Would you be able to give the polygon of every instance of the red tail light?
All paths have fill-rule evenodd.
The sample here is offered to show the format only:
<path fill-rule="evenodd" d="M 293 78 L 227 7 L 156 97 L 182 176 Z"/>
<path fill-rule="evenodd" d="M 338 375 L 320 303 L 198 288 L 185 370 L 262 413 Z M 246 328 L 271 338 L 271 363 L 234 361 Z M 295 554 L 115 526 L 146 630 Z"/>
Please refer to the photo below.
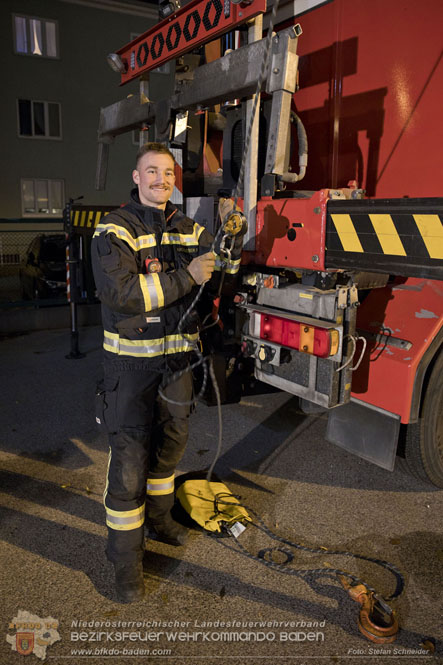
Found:
<path fill-rule="evenodd" d="M 274 316 L 261 314 L 260 338 L 278 344 L 320 357 L 324 358 L 332 356 L 337 353 L 339 344 L 339 332 L 335 329 L 321 328 Z"/>

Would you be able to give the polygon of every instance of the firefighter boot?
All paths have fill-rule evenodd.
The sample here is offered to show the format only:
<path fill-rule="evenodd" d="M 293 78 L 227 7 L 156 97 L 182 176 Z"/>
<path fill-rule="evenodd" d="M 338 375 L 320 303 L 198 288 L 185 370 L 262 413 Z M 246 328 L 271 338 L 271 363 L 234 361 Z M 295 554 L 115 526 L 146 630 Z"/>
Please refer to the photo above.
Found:
<path fill-rule="evenodd" d="M 185 544 L 188 536 L 188 529 L 184 527 L 174 520 L 171 515 L 169 518 L 165 518 L 161 523 L 156 523 L 149 520 L 147 522 L 150 534 L 157 540 L 175 546 L 181 546 Z"/>
<path fill-rule="evenodd" d="M 121 602 L 128 603 L 140 601 L 143 599 L 145 591 L 142 562 L 132 563 L 121 562 L 123 563 L 114 563 L 115 581 L 115 587 L 118 598 Z"/>
<path fill-rule="evenodd" d="M 149 530 L 150 534 L 156 539 L 171 545 L 178 546 L 184 545 L 187 539 L 188 534 L 188 530 L 173 519 L 171 513 L 174 502 L 174 473 L 166 477 L 162 474 L 150 474 L 147 480 L 146 509 L 146 516 L 145 523 Z"/>

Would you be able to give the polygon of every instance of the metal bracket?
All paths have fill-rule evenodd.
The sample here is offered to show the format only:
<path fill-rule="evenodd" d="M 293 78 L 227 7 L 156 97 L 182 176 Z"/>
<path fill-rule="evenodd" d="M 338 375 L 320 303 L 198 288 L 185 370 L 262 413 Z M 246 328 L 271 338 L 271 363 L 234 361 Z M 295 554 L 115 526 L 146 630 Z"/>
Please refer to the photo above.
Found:
<path fill-rule="evenodd" d="M 357 307 L 359 304 L 358 290 L 356 286 L 357 285 L 352 285 L 349 290 L 349 303 L 351 307 Z"/>
<path fill-rule="evenodd" d="M 267 92 L 272 93 L 272 103 L 270 123 L 268 137 L 268 146 L 265 165 L 265 173 L 281 175 L 287 171 L 289 161 L 288 138 L 288 129 L 290 125 L 290 117 L 292 97 L 296 88 L 296 83 L 298 62 L 297 49 L 298 37 L 302 31 L 298 24 L 291 29 L 281 32 L 273 37 L 273 51 L 271 65 L 268 78 Z"/>
<path fill-rule="evenodd" d="M 342 310 L 346 309 L 347 303 L 348 287 L 339 287 L 337 294 L 337 308 Z"/>
<path fill-rule="evenodd" d="M 150 101 L 142 103 L 138 94 L 101 109 L 98 139 L 100 143 L 109 143 L 118 135 L 139 127 L 144 123 L 152 125 L 155 121 L 157 140 L 168 140 L 169 134 L 171 112 L 191 110 L 200 107 L 207 107 L 234 98 L 249 97 L 255 93 L 266 48 L 266 39 L 261 39 L 231 52 L 216 60 L 195 69 L 192 81 L 183 81 L 179 92 L 168 98 L 155 103 Z M 270 79 L 269 85 L 265 80 L 262 89 L 269 88 L 273 95 L 272 113 L 276 120 L 269 131 L 277 131 L 278 137 L 272 142 L 274 153 L 285 142 L 289 120 L 290 105 L 292 94 L 286 88 L 295 89 L 295 83 L 297 59 L 296 52 L 297 36 L 296 29 L 292 27 L 279 32 L 275 55 L 282 69 L 282 74 Z M 108 151 L 102 151 L 100 169 L 101 177 L 97 178 L 96 187 L 104 189 L 106 169 L 103 164 Z M 287 121 L 278 118 L 284 106 Z M 291 76 L 294 80 L 294 86 L 289 85 Z M 274 90 L 275 86 L 284 86 L 278 89 Z"/>

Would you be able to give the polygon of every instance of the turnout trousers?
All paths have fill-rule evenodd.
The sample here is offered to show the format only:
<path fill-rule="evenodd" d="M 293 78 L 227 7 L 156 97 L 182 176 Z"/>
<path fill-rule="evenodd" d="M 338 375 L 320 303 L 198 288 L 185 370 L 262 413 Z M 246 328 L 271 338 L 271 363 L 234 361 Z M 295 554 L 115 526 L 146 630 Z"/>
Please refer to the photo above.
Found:
<path fill-rule="evenodd" d="M 98 394 L 97 421 L 104 425 L 109 435 L 110 450 L 104 501 L 108 531 L 107 554 L 109 560 L 114 563 L 134 563 L 142 559 L 144 547 L 144 531 L 145 515 L 150 524 L 161 524 L 171 519 L 170 511 L 174 502 L 174 471 L 183 454 L 187 441 L 190 406 L 171 404 L 160 397 L 158 390 L 163 383 L 162 373 L 143 368 L 116 370 L 105 365 L 105 377 L 102 391 Z M 163 393 L 170 399 L 180 402 L 189 402 L 192 398 L 192 374 L 189 370 L 172 383 L 162 387 Z"/>

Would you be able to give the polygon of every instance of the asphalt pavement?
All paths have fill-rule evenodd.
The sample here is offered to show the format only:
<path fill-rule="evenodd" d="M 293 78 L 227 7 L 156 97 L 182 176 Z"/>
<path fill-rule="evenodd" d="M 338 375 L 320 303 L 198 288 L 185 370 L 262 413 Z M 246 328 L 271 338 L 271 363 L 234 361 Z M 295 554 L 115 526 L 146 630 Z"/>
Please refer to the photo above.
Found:
<path fill-rule="evenodd" d="M 411 478 L 400 462 L 392 474 L 357 458 L 325 441 L 325 415 L 303 416 L 294 397 L 280 392 L 257 393 L 223 406 L 223 444 L 215 471 L 252 511 L 253 523 L 238 537 L 214 539 L 194 529 L 186 546 L 177 548 L 148 539 L 145 558 L 146 599 L 130 606 L 117 603 L 113 589 L 113 571 L 104 554 L 106 532 L 102 502 L 108 456 L 107 441 L 95 426 L 94 389 L 100 373 L 102 333 L 98 326 L 80 331 L 81 359 L 65 359 L 70 350 L 69 330 L 50 330 L 10 336 L 0 341 L 1 367 L 1 552 L 0 556 L 3 636 L 0 640 L 0 665 L 46 662 L 55 665 L 151 663 L 239 665 L 264 663 L 289 664 L 443 663 L 442 593 L 443 567 L 442 492 Z M 395 643 L 373 644 L 358 631 L 359 606 L 342 588 L 334 571 L 344 570 L 365 581 L 385 598 L 395 594 L 404 578 L 403 594 L 391 601 L 401 628 Z M 200 403 L 192 417 L 189 445 L 178 470 L 179 474 L 207 469 L 213 460 L 217 443 L 217 409 Z M 361 559 L 335 552 L 362 554 Z M 323 554 L 307 551 L 324 547 Z"/>

